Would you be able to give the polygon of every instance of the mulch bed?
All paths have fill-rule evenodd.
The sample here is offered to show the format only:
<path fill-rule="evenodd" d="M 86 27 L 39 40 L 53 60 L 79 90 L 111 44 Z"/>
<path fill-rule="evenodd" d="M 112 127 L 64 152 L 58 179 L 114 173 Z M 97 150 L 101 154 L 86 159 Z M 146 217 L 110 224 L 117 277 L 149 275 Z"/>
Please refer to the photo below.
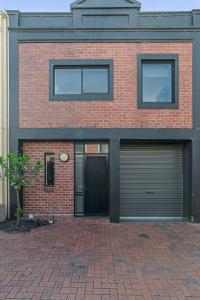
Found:
<path fill-rule="evenodd" d="M 50 225 L 48 221 L 44 220 L 30 221 L 32 220 L 21 220 L 20 225 L 21 226 L 17 226 L 16 224 L 16 220 L 7 220 L 4 222 L 0 222 L 0 231 L 2 231 L 10 233 L 30 232 L 33 229 L 35 229 L 39 227 Z"/>

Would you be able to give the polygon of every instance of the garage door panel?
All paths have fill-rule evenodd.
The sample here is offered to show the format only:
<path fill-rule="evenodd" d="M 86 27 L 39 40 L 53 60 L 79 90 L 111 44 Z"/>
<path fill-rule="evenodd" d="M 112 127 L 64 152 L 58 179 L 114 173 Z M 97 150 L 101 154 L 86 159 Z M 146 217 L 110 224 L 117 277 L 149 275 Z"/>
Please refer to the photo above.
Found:
<path fill-rule="evenodd" d="M 141 210 L 137 211 L 136 210 L 136 215 L 133 217 L 148 218 L 153 218 L 155 217 L 160 218 L 158 217 L 167 218 L 180 218 L 179 210 L 171 212 L 171 210 L 165 211 L 165 214 L 162 209 L 162 211 L 158 211 L 154 209 L 154 210 L 148 212 L 141 213 Z M 128 208 L 128 210 L 123 212 L 123 214 L 122 218 L 125 217 L 129 218 L 133 216 L 130 216 L 130 211 Z"/>
<path fill-rule="evenodd" d="M 180 185 L 181 184 L 181 180 L 177 180 L 176 178 L 173 179 L 177 181 L 175 182 L 174 183 L 172 179 L 167 181 L 155 178 L 155 181 L 156 179 L 157 183 L 151 178 L 151 179 L 142 178 L 140 179 L 136 179 L 134 183 L 133 184 L 131 180 L 123 181 L 121 182 L 125 184 L 123 185 L 128 187 L 131 183 L 132 188 L 139 188 L 140 186 L 150 188 L 159 188 L 163 189 L 166 188 L 173 188 L 173 186 L 176 187 L 176 185 Z M 140 182 L 143 181 L 143 183 Z"/>
<path fill-rule="evenodd" d="M 149 199 L 149 198 L 154 199 L 161 199 L 159 198 L 166 199 L 175 199 L 179 198 L 181 200 L 183 196 L 183 194 L 181 193 L 172 193 L 171 191 L 171 193 L 167 195 L 167 197 L 162 193 L 154 194 L 150 195 L 152 194 L 142 193 L 144 194 L 135 193 L 135 197 L 130 198 L 130 192 L 135 192 L 132 190 L 130 190 L 129 193 L 124 193 L 124 202 L 127 199 L 129 199 L 130 203 L 134 201 L 136 201 L 140 199 L 146 198 Z"/>
<path fill-rule="evenodd" d="M 165 167 L 168 172 L 176 172 L 178 171 L 174 169 L 174 165 L 178 166 L 176 167 L 181 167 L 182 165 L 181 161 L 180 163 L 173 164 L 169 162 L 164 162 L 160 161 L 161 164 L 162 162 L 162 168 L 160 165 L 156 165 L 156 164 L 153 160 L 150 162 L 143 162 L 140 164 L 139 162 L 134 164 L 130 162 L 129 164 L 127 161 L 127 165 L 125 164 L 124 168 L 125 169 L 121 168 L 122 172 L 124 170 L 130 170 L 134 168 L 136 170 L 140 171 L 141 173 L 147 170 L 147 171 L 151 172 L 152 170 L 152 164 L 153 164 L 155 169 L 158 170 L 160 170 L 162 174 L 163 167 Z M 163 159 L 164 161 L 164 158 Z"/>
<path fill-rule="evenodd" d="M 164 214 L 163 207 L 170 209 L 170 204 L 165 204 L 167 205 L 162 206 L 162 208 L 161 208 L 157 206 L 158 202 L 153 203 L 152 201 L 151 206 L 150 208 L 149 206 L 149 210 L 162 210 Z M 139 209 L 141 210 L 141 206 L 139 203 L 135 205 L 134 203 L 134 208 L 135 210 L 139 210 Z M 179 210 L 181 206 L 177 205 L 173 205 L 174 209 L 177 208 L 175 209 Z M 124 206 L 124 207 L 128 209 L 130 207 L 129 203 L 125 203 Z M 142 212 L 140 213 L 146 212 L 144 211 L 140 211 Z"/>
<path fill-rule="evenodd" d="M 167 205 L 170 203 L 174 205 L 175 206 L 181 206 L 181 204 L 177 203 L 176 198 L 177 200 L 177 197 L 165 198 L 163 196 L 162 201 L 160 197 L 157 198 L 153 197 L 139 197 L 136 199 L 134 199 L 134 205 L 139 205 L 148 204 L 150 199 L 151 203 L 151 206 L 154 203 L 161 203 L 162 205 L 162 206 Z M 129 204 L 133 205 L 133 199 L 125 198 L 124 200 L 124 204 Z M 165 202 L 163 205 L 163 199 Z M 142 200 L 142 204 L 141 203 Z"/>
<path fill-rule="evenodd" d="M 183 217 L 183 164 L 182 145 L 153 145 L 140 145 L 122 146 L 120 158 L 120 215 L 130 217 Z"/>
<path fill-rule="evenodd" d="M 162 164 L 162 168 L 157 167 L 152 161 L 152 164 L 148 166 L 149 165 L 144 166 L 146 165 L 139 167 L 141 166 L 127 166 L 127 168 L 121 169 L 120 168 L 121 173 L 125 173 L 123 174 L 128 177 L 128 174 L 131 173 L 131 175 L 137 174 L 136 175 L 149 177 L 150 176 L 153 174 L 155 176 L 164 176 L 167 174 L 177 175 L 181 172 L 182 168 L 182 164 L 178 165 L 175 165 L 171 167 L 167 163 L 166 165 L 161 162 Z M 152 167 L 153 165 L 153 169 L 152 171 Z M 175 168 L 177 169 L 174 169 Z"/>
<path fill-rule="evenodd" d="M 143 189 L 143 192 L 147 192 L 146 190 L 150 191 L 154 191 L 156 189 L 155 193 L 159 192 L 160 191 L 165 192 L 165 191 L 167 192 L 171 190 L 173 190 L 179 188 L 180 184 L 176 183 L 178 184 L 171 186 L 171 184 L 167 184 L 167 183 L 160 185 L 162 184 L 150 184 L 152 183 L 146 184 L 141 184 L 143 183 L 133 185 L 131 184 L 125 183 L 123 188 L 120 190 L 123 191 L 123 189 L 126 189 L 134 191 L 135 190 L 140 192 L 141 189 Z M 142 191 L 141 192 L 142 194 Z"/>

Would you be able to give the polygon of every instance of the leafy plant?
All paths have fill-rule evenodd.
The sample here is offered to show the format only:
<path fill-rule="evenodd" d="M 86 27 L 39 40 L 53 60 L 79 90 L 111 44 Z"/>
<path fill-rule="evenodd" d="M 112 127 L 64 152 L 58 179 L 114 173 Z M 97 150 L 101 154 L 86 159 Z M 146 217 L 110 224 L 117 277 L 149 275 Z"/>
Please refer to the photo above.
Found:
<path fill-rule="evenodd" d="M 36 161 L 35 163 L 31 163 L 28 155 L 24 154 L 9 153 L 6 157 L 4 157 L 0 156 L 0 166 L 1 170 L 0 179 L 3 180 L 8 180 L 10 184 L 16 191 L 16 199 L 17 205 L 16 214 L 15 214 L 17 218 L 17 226 L 21 225 L 20 224 L 20 219 L 23 212 L 22 208 L 21 208 L 19 195 L 22 188 L 27 185 L 33 184 L 33 181 L 35 177 L 39 174 L 42 168 L 42 162 L 40 161 Z"/>
<path fill-rule="evenodd" d="M 23 212 L 22 208 L 16 208 L 16 212 L 15 215 L 16 217 L 21 216 Z"/>

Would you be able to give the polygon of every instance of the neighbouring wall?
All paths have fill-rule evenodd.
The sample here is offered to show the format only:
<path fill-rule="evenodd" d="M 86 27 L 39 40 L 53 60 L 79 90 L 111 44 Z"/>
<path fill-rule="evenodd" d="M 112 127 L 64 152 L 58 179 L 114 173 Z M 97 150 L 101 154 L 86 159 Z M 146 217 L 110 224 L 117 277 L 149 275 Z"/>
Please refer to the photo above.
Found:
<path fill-rule="evenodd" d="M 8 30 L 7 32 L 8 21 L 7 14 L 0 11 L 0 155 L 6 156 L 8 149 L 8 61 L 7 57 L 8 49 Z M 7 212 L 7 208 L 9 207 L 8 202 L 8 189 L 7 182 L 0 182 L 0 205 L 5 205 L 5 212 Z M 9 217 L 9 211 L 8 214 Z"/>

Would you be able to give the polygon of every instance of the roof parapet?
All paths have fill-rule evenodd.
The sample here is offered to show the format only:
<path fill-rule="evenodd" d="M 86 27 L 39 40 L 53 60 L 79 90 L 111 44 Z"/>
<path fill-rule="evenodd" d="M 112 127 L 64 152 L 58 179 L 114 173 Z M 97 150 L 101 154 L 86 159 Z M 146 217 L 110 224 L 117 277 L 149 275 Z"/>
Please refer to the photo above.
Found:
<path fill-rule="evenodd" d="M 137 15 L 140 10 L 141 6 L 140 2 L 133 0 L 77 0 L 71 4 L 71 10 L 73 13 L 73 26 L 76 28 L 109 28 L 116 27 L 124 28 L 137 27 Z"/>
<path fill-rule="evenodd" d="M 71 7 L 71 10 L 76 9 L 96 8 L 102 8 L 100 9 L 107 8 L 135 8 L 140 9 L 141 7 L 141 3 L 135 0 L 78 0 L 74 2 L 73 2 L 70 7 Z"/>

